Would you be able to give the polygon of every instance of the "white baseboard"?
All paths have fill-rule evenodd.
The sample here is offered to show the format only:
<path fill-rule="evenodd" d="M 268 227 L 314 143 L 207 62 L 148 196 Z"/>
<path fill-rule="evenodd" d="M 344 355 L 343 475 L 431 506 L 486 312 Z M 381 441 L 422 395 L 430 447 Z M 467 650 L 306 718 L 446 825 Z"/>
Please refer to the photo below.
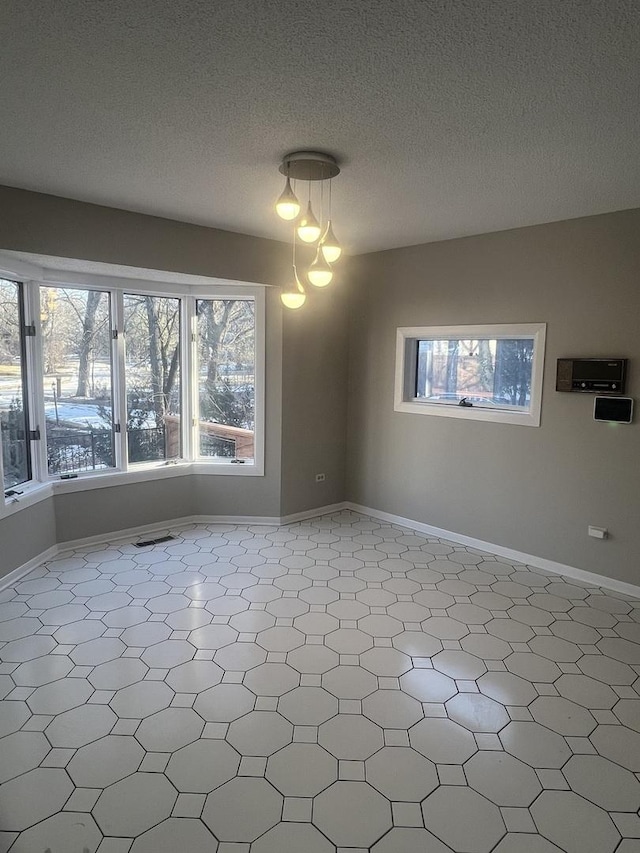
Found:
<path fill-rule="evenodd" d="M 245 516 L 201 515 L 194 516 L 182 521 L 187 523 L 206 524 L 214 524 L 218 523 L 235 524 L 260 525 L 280 526 L 341 511 L 347 507 L 345 501 L 314 508 L 291 514 L 277 517 Z"/>
<path fill-rule="evenodd" d="M 27 575 L 34 570 L 38 568 L 45 562 L 51 559 L 59 553 L 58 546 L 53 546 L 0 578 L 0 592 L 22 580 Z"/>
<path fill-rule="evenodd" d="M 483 551 L 555 574 L 567 577 L 587 585 L 606 589 L 634 597 L 640 598 L 640 586 L 631 584 L 544 558 L 471 537 L 396 515 L 347 501 L 344 507 L 359 513 L 439 538 L 447 540 Z"/>
<path fill-rule="evenodd" d="M 117 543 L 152 533 L 166 534 L 173 530 L 178 530 L 195 522 L 193 516 L 189 516 L 119 530 L 61 542 L 57 545 L 58 553 L 65 552 L 92 545 L 106 542 Z"/>
<path fill-rule="evenodd" d="M 156 533 L 162 535 L 177 531 L 196 524 L 215 524 L 264 525 L 277 526 L 329 514 L 344 509 L 347 504 L 337 503 L 281 517 L 202 515 L 193 515 L 86 537 L 60 542 L 0 578 L 0 592 L 15 584 L 44 563 L 63 553 L 104 542 L 117 543 Z"/>
<path fill-rule="evenodd" d="M 278 526 L 280 523 L 280 517 L 252 516 L 211 515 L 197 515 L 190 518 L 191 523 L 208 525 L 217 524 L 267 525 L 272 526 Z"/>
<path fill-rule="evenodd" d="M 311 509 L 300 512 L 282 516 L 279 523 L 283 525 L 318 517 L 329 514 L 336 513 L 348 507 L 346 501 L 333 504 L 322 507 Z"/>

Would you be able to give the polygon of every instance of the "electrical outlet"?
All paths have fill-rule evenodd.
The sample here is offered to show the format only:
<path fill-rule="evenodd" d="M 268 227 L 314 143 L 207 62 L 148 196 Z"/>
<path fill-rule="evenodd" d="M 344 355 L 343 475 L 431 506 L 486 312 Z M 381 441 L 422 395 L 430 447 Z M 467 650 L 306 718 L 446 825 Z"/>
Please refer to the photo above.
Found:
<path fill-rule="evenodd" d="M 588 535 L 593 538 L 604 539 L 608 538 L 608 529 L 606 528 L 589 525 L 588 528 Z"/>
<path fill-rule="evenodd" d="M 317 473 L 315 476 L 315 480 L 317 483 L 324 482 L 326 478 L 325 473 Z"/>

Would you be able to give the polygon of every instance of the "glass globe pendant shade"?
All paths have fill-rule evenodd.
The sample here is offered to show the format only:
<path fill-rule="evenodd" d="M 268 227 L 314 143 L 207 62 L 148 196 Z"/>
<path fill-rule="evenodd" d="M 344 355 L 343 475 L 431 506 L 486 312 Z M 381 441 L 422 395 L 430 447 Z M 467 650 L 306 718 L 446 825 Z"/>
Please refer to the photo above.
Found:
<path fill-rule="evenodd" d="M 306 213 L 300 219 L 297 226 L 297 232 L 299 239 L 306 243 L 314 243 L 319 239 L 321 232 L 321 228 L 312 210 L 311 202 L 309 201 Z"/>
<path fill-rule="evenodd" d="M 287 177 L 285 187 L 282 193 L 275 204 L 275 208 L 278 215 L 284 220 L 290 221 L 296 219 L 300 212 L 300 204 L 291 186 L 289 177 Z"/>
<path fill-rule="evenodd" d="M 331 283 L 333 276 L 333 272 L 329 264 L 325 258 L 319 247 L 314 260 L 307 272 L 307 276 L 311 284 L 317 287 L 324 287 Z"/>
<path fill-rule="evenodd" d="M 293 310 L 297 309 L 303 306 L 306 300 L 306 294 L 295 291 L 283 291 L 280 296 L 283 305 L 287 308 Z"/>
<path fill-rule="evenodd" d="M 303 306 L 306 300 L 306 295 L 303 287 L 298 277 L 297 270 L 294 265 L 293 269 L 295 285 L 291 287 L 287 290 L 283 290 L 280 295 L 282 304 L 288 309 L 295 310 Z"/>
<path fill-rule="evenodd" d="M 333 231 L 331 220 L 329 220 L 325 231 L 321 241 L 321 248 L 323 256 L 328 263 L 334 263 L 341 257 L 342 249 Z"/>

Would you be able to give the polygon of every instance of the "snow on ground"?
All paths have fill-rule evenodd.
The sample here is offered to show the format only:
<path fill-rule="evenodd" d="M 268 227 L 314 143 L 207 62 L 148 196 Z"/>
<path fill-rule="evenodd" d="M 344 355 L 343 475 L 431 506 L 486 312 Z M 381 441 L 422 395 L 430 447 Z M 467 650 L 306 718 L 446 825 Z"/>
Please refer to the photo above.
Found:
<path fill-rule="evenodd" d="M 91 426 L 103 428 L 108 428 L 108 423 L 104 418 L 100 416 L 98 404 L 77 403 L 63 400 L 58 401 L 57 406 L 58 416 L 59 420 L 68 423 L 74 423 L 80 426 Z M 45 401 L 45 414 L 47 421 L 55 421 L 56 417 L 56 408 L 53 401 Z M 107 416 L 110 416 L 110 408 L 104 407 L 104 411 Z"/>

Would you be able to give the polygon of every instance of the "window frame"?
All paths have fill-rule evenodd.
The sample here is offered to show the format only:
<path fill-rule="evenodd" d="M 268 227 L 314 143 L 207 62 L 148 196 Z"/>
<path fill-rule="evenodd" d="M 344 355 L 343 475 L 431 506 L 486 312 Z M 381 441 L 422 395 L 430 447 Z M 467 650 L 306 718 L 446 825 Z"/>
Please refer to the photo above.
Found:
<path fill-rule="evenodd" d="M 264 337 L 259 341 L 258 329 L 264 326 L 264 313 L 260 324 L 258 320 L 258 310 L 264 311 L 264 305 L 259 310 L 258 301 L 249 295 L 207 296 L 198 294 L 194 299 L 191 307 L 193 311 L 190 355 L 191 361 L 191 375 L 200 368 L 199 349 L 199 329 L 197 307 L 199 301 L 232 299 L 238 301 L 244 299 L 254 301 L 254 463 L 223 462 L 213 457 L 200 455 L 200 440 L 199 417 L 200 410 L 199 383 L 196 377 L 192 384 L 191 403 L 192 407 L 190 440 L 192 459 L 196 465 L 231 465 L 235 468 L 253 467 L 259 463 L 264 470 L 264 442 L 258 442 L 257 437 L 264 434 L 264 360 L 258 356 L 259 346 L 264 350 L 265 343 Z M 260 429 L 258 425 L 259 411 L 261 415 Z M 257 369 L 262 362 L 262 370 Z M 260 398 L 262 406 L 257 405 Z"/>
<path fill-rule="evenodd" d="M 120 335 L 113 337 L 118 327 L 118 320 L 115 289 L 97 284 L 54 282 L 45 280 L 32 283 L 35 292 L 36 318 L 36 334 L 38 363 L 36 381 L 40 384 L 33 383 L 35 393 L 37 393 L 42 406 L 42 414 L 40 430 L 40 469 L 42 473 L 40 480 L 53 482 L 73 480 L 88 477 L 105 476 L 111 473 L 122 472 L 128 470 L 123 463 L 121 444 L 122 432 L 122 414 L 116 382 L 120 375 L 117 370 L 116 364 L 118 356 L 117 346 Z M 41 325 L 41 292 L 43 287 L 52 287 L 71 290 L 96 291 L 107 294 L 109 310 L 110 363 L 111 375 L 111 406 L 112 410 L 111 425 L 113 456 L 113 466 L 89 471 L 74 472 L 70 478 L 60 474 L 52 474 L 49 470 L 48 461 L 46 419 L 44 403 L 44 362 L 43 341 Z"/>
<path fill-rule="evenodd" d="M 12 275 L 10 276 L 0 272 L 0 279 L 16 286 L 17 290 L 18 322 L 20 342 L 20 380 L 24 420 L 27 473 L 27 479 L 12 486 L 4 487 L 4 467 L 0 444 L 0 480 L 3 484 L 3 494 L 5 501 L 12 499 L 6 497 L 6 492 L 13 491 L 20 493 L 29 488 L 34 480 L 34 473 L 36 462 L 34 451 L 34 439 L 30 436 L 33 429 L 31 388 L 32 384 L 32 364 L 31 353 L 32 347 L 28 344 L 32 336 L 26 334 L 26 330 L 30 323 L 31 313 L 28 298 L 29 292 L 20 276 Z"/>
<path fill-rule="evenodd" d="M 184 372 L 187 363 L 188 349 L 185 345 L 185 337 L 188 327 L 184 317 L 188 300 L 184 295 L 172 295 L 164 293 L 137 292 L 135 289 L 124 287 L 116 292 L 116 310 L 120 321 L 117 343 L 118 378 L 118 386 L 119 408 L 122 414 L 121 427 L 119 437 L 121 458 L 126 461 L 126 471 L 144 470 L 149 467 L 162 467 L 190 462 L 190 454 L 187 449 L 188 419 L 188 391 L 191 375 Z M 126 340 L 124 299 L 126 295 L 133 296 L 139 295 L 157 298 L 177 299 L 179 303 L 179 354 L 180 376 L 180 439 L 181 455 L 170 459 L 165 459 L 135 462 L 129 461 L 128 433 L 126 425 L 128 418 L 126 358 Z"/>
<path fill-rule="evenodd" d="M 36 335 L 23 338 L 26 355 L 26 401 L 29 431 L 40 430 L 41 439 L 31 441 L 31 480 L 19 486 L 20 495 L 0 500 L 0 519 L 53 494 L 78 491 L 195 473 L 228 476 L 265 476 L 265 408 L 266 342 L 266 285 L 199 277 L 204 283 L 194 283 L 194 276 L 167 274 L 156 279 L 43 269 L 14 258 L 0 256 L 0 276 L 21 285 L 24 325 L 35 325 Z M 43 286 L 105 291 L 109 294 L 112 330 L 117 333 L 111 341 L 113 425 L 120 424 L 120 431 L 114 433 L 115 459 L 113 468 L 78 472 L 70 479 L 61 479 L 60 474 L 48 474 L 44 405 L 42 334 L 40 316 L 40 290 Z M 253 463 L 213 460 L 197 456 L 197 449 L 197 379 L 193 373 L 197 364 L 195 349 L 197 345 L 195 308 L 197 299 L 244 299 L 254 301 L 255 331 L 255 454 Z M 180 302 L 181 403 L 182 455 L 180 459 L 129 463 L 127 458 L 124 300 L 124 293 L 177 298 Z M 0 477 L 4 473 L 0 454 Z"/>
<path fill-rule="evenodd" d="M 546 334 L 546 323 L 466 325 L 446 326 L 398 327 L 396 337 L 396 353 L 394 399 L 394 410 L 398 412 L 536 427 L 540 427 Z M 420 400 L 416 396 L 417 356 L 418 342 L 422 340 L 447 340 L 451 339 L 524 339 L 533 341 L 533 351 L 531 385 L 531 402 L 528 411 L 520 411 L 510 408 L 470 406 L 465 408 L 454 403 Z"/>

